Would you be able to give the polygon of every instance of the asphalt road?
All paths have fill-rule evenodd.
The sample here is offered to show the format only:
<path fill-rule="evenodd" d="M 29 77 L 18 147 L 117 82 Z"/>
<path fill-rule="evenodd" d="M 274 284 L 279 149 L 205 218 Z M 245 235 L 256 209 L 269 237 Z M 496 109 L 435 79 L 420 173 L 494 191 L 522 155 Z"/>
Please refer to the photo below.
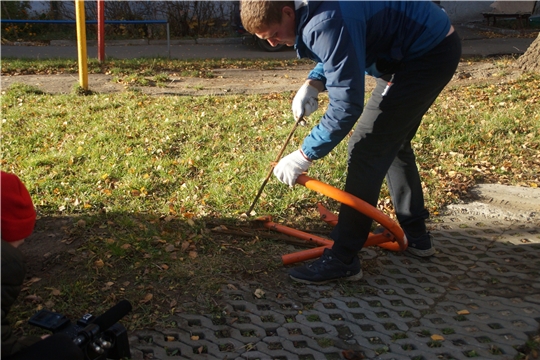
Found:
<path fill-rule="evenodd" d="M 252 46 L 240 44 L 210 44 L 206 45 L 196 44 L 190 45 L 171 45 L 170 50 L 172 59 L 199 59 L 204 58 L 251 59 L 263 58 L 282 59 L 296 59 L 296 52 L 291 48 L 289 48 L 275 52 L 267 52 L 253 45 Z M 1 57 L 32 58 L 70 58 L 77 59 L 77 47 L 73 46 L 19 46 L 1 45 Z M 105 49 L 106 56 L 115 58 L 166 57 L 168 56 L 167 45 L 142 45 L 140 46 L 107 46 Z M 87 54 L 89 58 L 97 58 L 97 47 L 91 46 L 87 48 Z"/>
<path fill-rule="evenodd" d="M 267 52 L 254 45 L 246 45 L 239 43 L 223 43 L 221 44 L 204 44 L 170 45 L 170 56 L 174 59 L 224 58 L 229 59 L 296 59 L 296 53 L 291 47 L 275 52 Z M 492 39 L 480 38 L 468 39 L 462 37 L 462 57 L 487 57 L 496 55 L 523 54 L 534 40 L 533 38 L 496 38 Z M 1 57 L 30 58 L 38 59 L 51 58 L 77 58 L 77 46 L 23 46 L 1 45 Z M 106 46 L 105 52 L 107 57 L 117 58 L 168 57 L 167 45 L 134 45 L 118 46 Z M 97 46 L 88 46 L 87 53 L 89 58 L 97 58 Z"/>

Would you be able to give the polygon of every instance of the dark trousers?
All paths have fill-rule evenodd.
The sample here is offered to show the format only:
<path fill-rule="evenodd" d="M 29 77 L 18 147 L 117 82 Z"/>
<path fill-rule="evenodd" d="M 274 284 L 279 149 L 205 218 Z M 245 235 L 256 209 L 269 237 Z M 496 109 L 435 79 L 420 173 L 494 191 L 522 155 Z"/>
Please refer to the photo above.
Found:
<path fill-rule="evenodd" d="M 26 267 L 23 256 L 19 249 L 15 248 L 3 239 L 1 242 L 1 324 L 2 358 L 6 355 L 18 350 L 21 345 L 18 340 L 12 335 L 12 329 L 7 317 L 20 292 L 26 273 Z"/>
<path fill-rule="evenodd" d="M 400 226 L 410 236 L 418 236 L 426 232 L 425 220 L 429 217 L 429 213 L 425 207 L 420 178 L 411 142 L 417 131 L 423 116 L 452 77 L 460 60 L 461 48 L 459 36 L 454 32 L 433 49 L 419 58 L 403 63 L 393 75 L 393 85 L 383 95 L 392 74 L 377 80 L 377 84 L 356 126 L 348 145 L 349 157 L 345 191 L 376 207 L 384 177 L 386 177 L 390 193 Z M 338 222 L 331 236 L 334 240 L 333 251 L 345 258 L 355 255 L 363 246 L 370 232 L 372 219 L 345 205 L 341 205 Z"/>

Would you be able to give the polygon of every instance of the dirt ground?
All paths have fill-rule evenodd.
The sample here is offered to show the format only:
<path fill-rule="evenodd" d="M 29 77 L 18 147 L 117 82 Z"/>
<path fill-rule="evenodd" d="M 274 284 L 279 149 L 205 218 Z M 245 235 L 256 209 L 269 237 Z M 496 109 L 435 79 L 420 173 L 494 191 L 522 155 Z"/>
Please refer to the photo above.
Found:
<path fill-rule="evenodd" d="M 214 70 L 214 79 L 171 76 L 166 86 L 137 86 L 137 89 L 144 93 L 152 95 L 215 95 L 238 94 L 257 94 L 290 91 L 296 91 L 301 85 L 312 66 L 303 65 L 295 67 L 270 70 L 256 70 L 226 69 Z M 506 67 L 502 69 L 492 61 L 465 63 L 460 64 L 451 84 L 460 85 L 468 85 L 473 83 L 505 81 L 519 76 L 523 72 L 516 67 Z M 57 75 L 25 75 L 1 76 L 1 89 L 5 91 L 12 83 L 22 83 L 35 86 L 47 93 L 55 94 L 72 92 L 79 80 L 77 74 L 61 74 Z M 113 76 L 102 74 L 89 74 L 89 89 L 94 92 L 101 93 L 112 93 L 121 92 L 132 86 L 114 82 Z M 375 83 L 372 77 L 366 77 L 366 90 L 371 91 Z"/>

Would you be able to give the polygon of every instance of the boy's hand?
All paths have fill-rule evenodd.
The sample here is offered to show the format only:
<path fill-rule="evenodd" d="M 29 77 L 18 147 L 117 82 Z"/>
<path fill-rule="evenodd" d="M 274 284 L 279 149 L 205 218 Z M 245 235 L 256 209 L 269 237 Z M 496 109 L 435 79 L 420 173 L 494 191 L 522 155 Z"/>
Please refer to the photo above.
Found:
<path fill-rule="evenodd" d="M 304 117 L 308 116 L 318 109 L 318 98 L 319 90 L 315 87 L 306 82 L 298 91 L 295 96 L 292 103 L 292 110 L 295 120 L 297 120 L 301 117 L 304 116 Z"/>
<path fill-rule="evenodd" d="M 301 150 L 297 150 L 283 158 L 279 162 L 275 167 L 273 171 L 274 174 L 281 182 L 293 187 L 296 182 L 296 179 L 311 166 L 312 162 L 305 156 Z"/>

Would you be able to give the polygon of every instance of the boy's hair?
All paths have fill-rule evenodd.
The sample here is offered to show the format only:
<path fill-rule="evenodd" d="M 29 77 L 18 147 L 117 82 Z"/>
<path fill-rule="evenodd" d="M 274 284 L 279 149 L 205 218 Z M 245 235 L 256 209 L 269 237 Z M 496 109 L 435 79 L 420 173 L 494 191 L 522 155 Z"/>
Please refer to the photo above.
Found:
<path fill-rule="evenodd" d="M 283 7 L 288 6 L 295 10 L 294 1 L 282 1 L 260 0 L 240 0 L 240 12 L 242 24 L 246 31 L 253 34 L 262 28 L 272 24 L 281 23 L 282 17 L 282 11 Z"/>

